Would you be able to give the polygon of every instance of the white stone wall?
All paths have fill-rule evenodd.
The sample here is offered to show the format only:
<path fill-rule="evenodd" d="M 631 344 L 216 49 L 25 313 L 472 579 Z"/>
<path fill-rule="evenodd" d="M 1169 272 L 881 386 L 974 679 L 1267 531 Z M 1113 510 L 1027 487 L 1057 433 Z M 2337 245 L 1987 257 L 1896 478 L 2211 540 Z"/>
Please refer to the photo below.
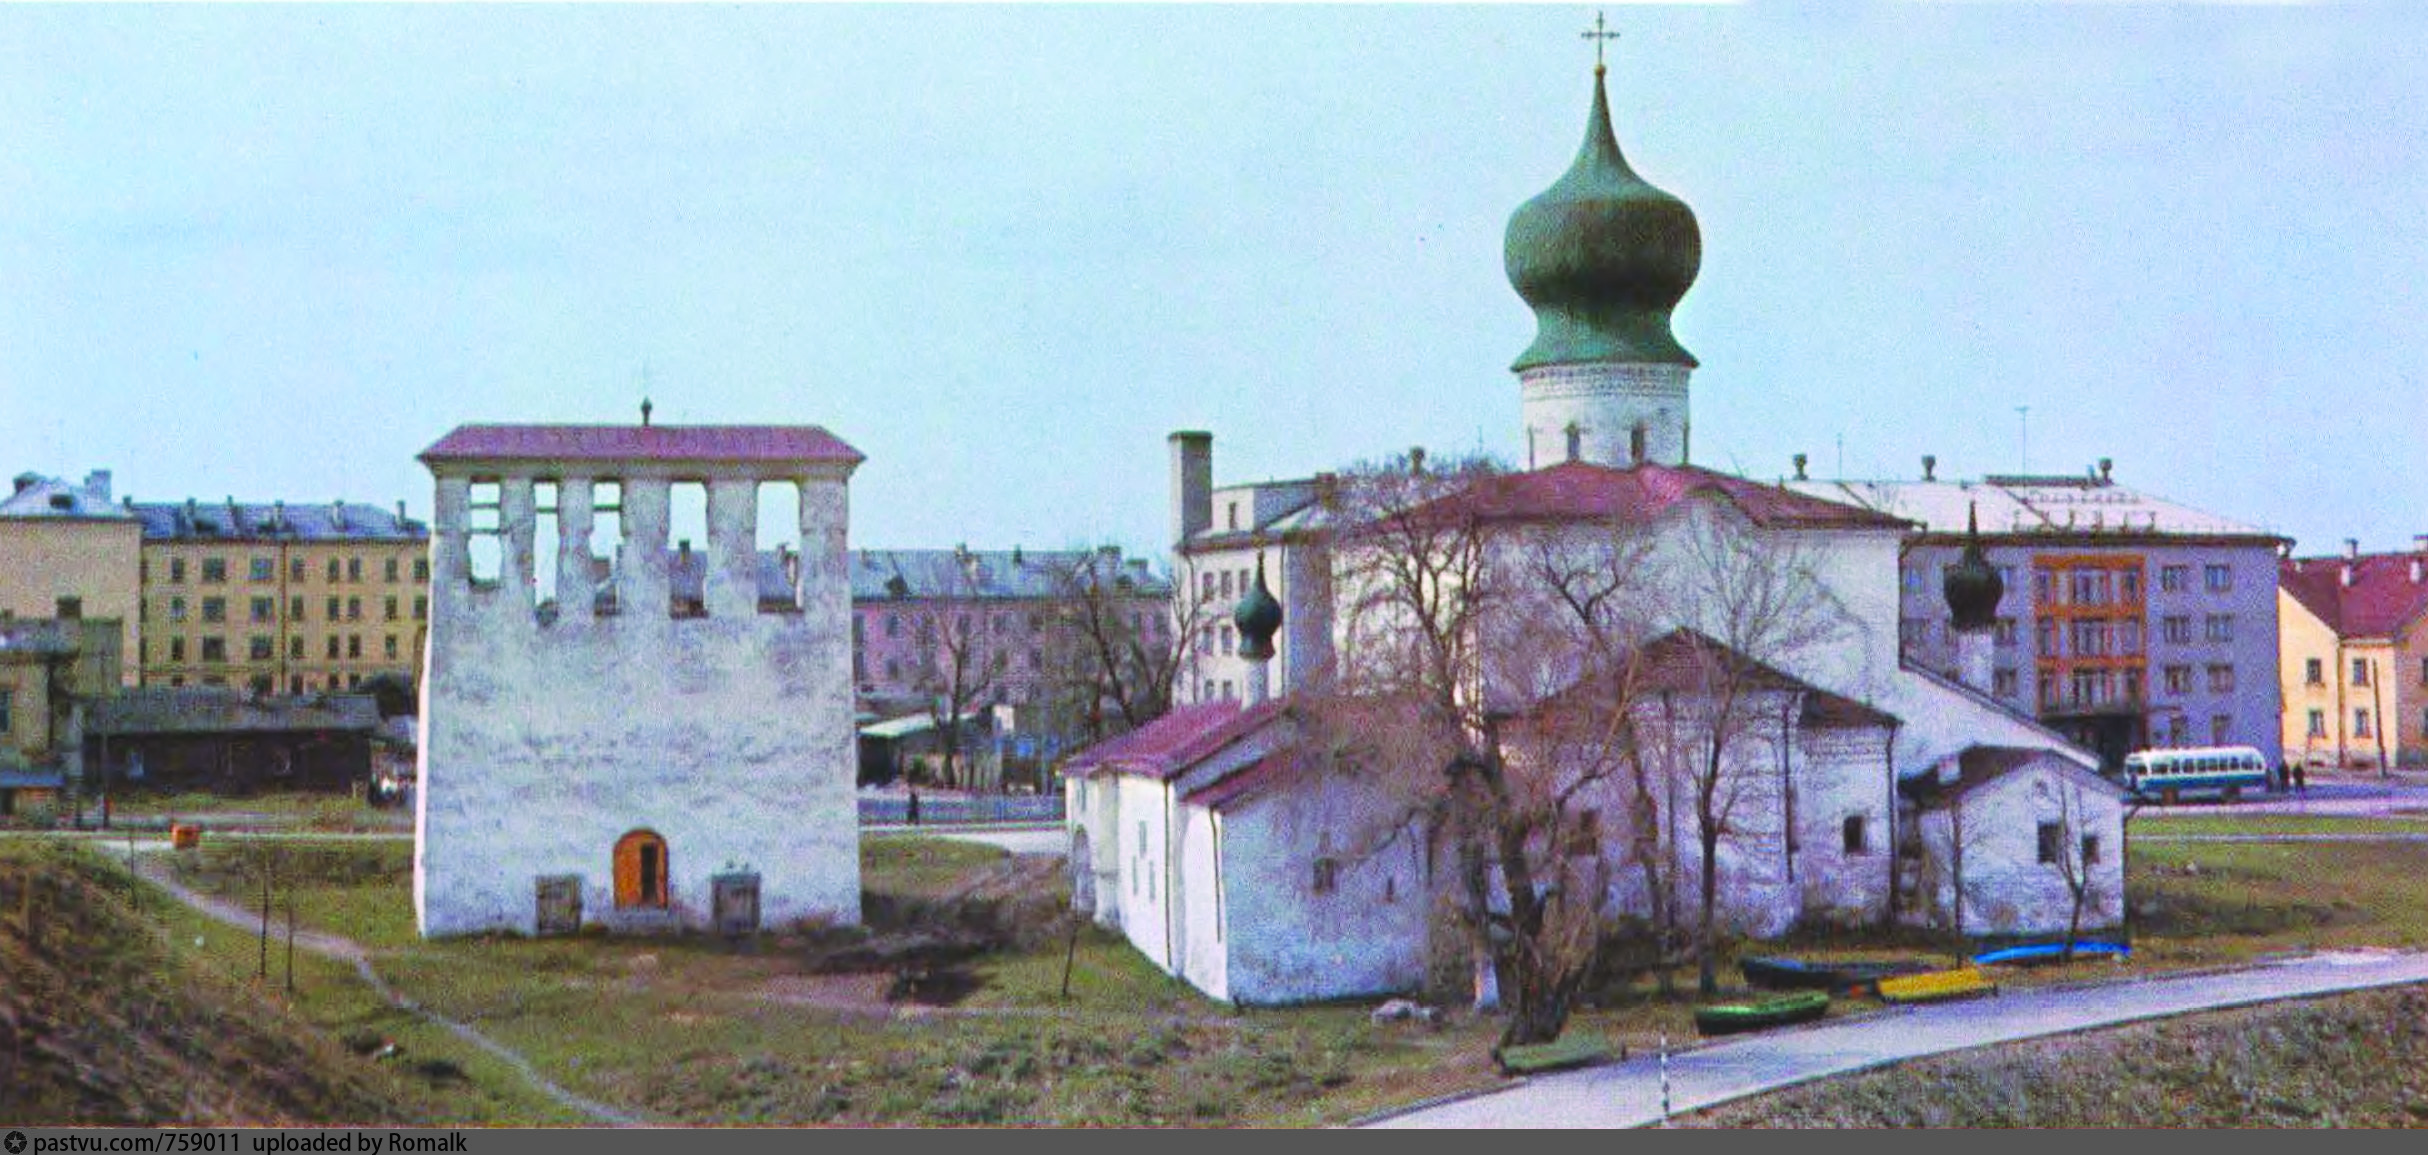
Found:
<path fill-rule="evenodd" d="M 1786 777 L 1795 771 L 1780 723 L 1782 707 L 1793 708 L 1794 695 L 1756 691 L 1739 704 L 1736 736 L 1727 743 L 1713 796 L 1712 814 L 1721 832 L 1714 847 L 1716 921 L 1730 933 L 1767 938 L 1783 933 L 1797 920 L 1800 900 L 1787 865 L 1784 797 Z M 1703 871 L 1703 811 L 1697 788 L 1708 774 L 1708 721 L 1700 702 L 1680 698 L 1643 702 L 1637 708 L 1637 731 L 1662 769 L 1660 799 L 1662 839 L 1668 849 L 1673 898 L 1684 926 L 1699 924 Z"/>
<path fill-rule="evenodd" d="M 1228 956 L 1227 997 L 1243 1004 L 1276 1004 L 1410 991 L 1422 983 L 1432 907 L 1430 881 L 1424 877 L 1422 841 L 1411 834 L 1377 850 L 1372 844 L 1391 820 L 1371 790 L 1348 778 L 1328 777 L 1251 798 L 1223 815 L 1221 855 L 1227 873 L 1223 913 Z M 1334 889 L 1327 894 L 1314 893 L 1315 861 L 1321 856 L 1334 859 Z"/>
<path fill-rule="evenodd" d="M 1179 877 L 1178 937 L 1181 953 L 1178 972 L 1183 979 L 1215 999 L 1230 999 L 1226 933 L 1220 904 L 1228 885 L 1221 875 L 1221 814 L 1202 807 L 1184 805 L 1179 812 Z"/>
<path fill-rule="evenodd" d="M 2080 773 L 2062 770 L 2054 760 L 2016 771 L 1961 796 L 1957 807 L 1925 811 L 1922 818 L 1927 862 L 1920 866 L 1933 925 L 1950 926 L 1958 916 L 1957 884 L 1962 882 L 1962 932 L 1969 935 L 2050 935 L 2065 931 L 2073 899 L 2061 866 L 2038 861 L 2038 830 L 2041 822 L 2065 823 L 2068 807 L 2081 804 L 2062 852 L 2074 854 L 2082 832 L 2099 835 L 2101 860 L 2090 869 L 2091 885 L 2081 924 L 2086 931 L 2110 931 L 2122 924 L 2125 847 L 2121 802 Z"/>
<path fill-rule="evenodd" d="M 1633 430 L 1641 424 L 1645 432 L 1645 459 L 1658 464 L 1679 465 L 1688 461 L 1689 389 L 1690 369 L 1684 365 L 1640 363 L 1589 363 L 1539 366 L 1520 373 L 1521 405 L 1527 448 L 1524 468 L 1535 469 L 1568 461 L 1568 429 L 1576 427 L 1580 461 L 1621 468 L 1634 464 Z"/>
<path fill-rule="evenodd" d="M 1889 780 L 1888 735 L 1884 728 L 1806 729 L 1800 734 L 1796 799 L 1797 853 L 1794 860 L 1804 922 L 1842 926 L 1875 925 L 1887 917 L 1891 892 L 1893 796 Z M 1845 825 L 1850 817 L 1862 819 L 1863 848 L 1849 853 Z"/>
<path fill-rule="evenodd" d="M 579 875 L 586 922 L 707 926 L 711 875 L 735 868 L 760 874 L 762 926 L 805 920 L 859 921 L 859 872 L 845 547 L 848 497 L 842 471 L 779 479 L 801 481 L 802 612 L 762 614 L 740 595 L 734 553 L 746 552 L 756 532 L 747 479 L 711 477 L 709 617 L 670 618 L 664 550 L 668 479 L 636 477 L 638 466 L 621 475 L 628 548 L 616 614 L 591 617 L 580 581 L 560 581 L 564 614 L 542 625 L 533 606 L 530 468 L 501 484 L 506 554 L 499 583 L 473 586 L 466 571 L 466 501 L 473 469 L 440 474 L 433 538 L 432 613 L 421 722 L 415 901 L 425 936 L 535 929 L 535 878 Z M 665 838 L 670 905 L 665 915 L 615 908 L 612 850 L 619 838 L 640 829 Z M 564 518 L 560 575 L 587 545 L 587 506 Z M 568 478 L 560 491 L 570 508 L 590 489 L 589 478 Z"/>
<path fill-rule="evenodd" d="M 1170 904 L 1173 876 L 1174 842 L 1167 824 L 1172 812 L 1168 809 L 1169 791 L 1163 783 L 1149 779 L 1124 776 L 1099 784 L 1110 785 L 1117 796 L 1118 821 L 1108 839 L 1097 845 L 1097 854 L 1110 847 L 1117 854 L 1116 867 L 1121 929 L 1130 942 L 1156 966 L 1173 973 L 1178 949 Z"/>

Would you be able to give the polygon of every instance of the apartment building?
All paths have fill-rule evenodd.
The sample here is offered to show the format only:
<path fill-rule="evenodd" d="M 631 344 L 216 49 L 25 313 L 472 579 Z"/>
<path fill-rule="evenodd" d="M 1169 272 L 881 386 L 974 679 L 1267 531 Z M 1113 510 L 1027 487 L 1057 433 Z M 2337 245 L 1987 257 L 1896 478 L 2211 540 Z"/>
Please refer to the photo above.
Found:
<path fill-rule="evenodd" d="M 1086 686 L 1105 691 L 1109 675 L 1141 684 L 1169 678 L 1171 585 L 1142 558 L 1125 558 L 1113 546 L 1091 551 L 860 548 L 850 555 L 854 681 L 862 702 L 888 714 L 947 695 L 960 698 L 963 711 L 1000 705 L 1014 707 L 1016 728 L 1029 733 L 1092 732 L 1098 719 L 1048 717 L 1049 713 L 1085 714 L 1105 703 L 1087 701 Z M 1098 646 L 1107 642 L 1122 654 L 1120 672 L 1107 675 Z"/>
<path fill-rule="evenodd" d="M 204 503 L 189 499 L 181 504 L 129 502 L 128 509 L 140 524 L 140 621 L 136 665 L 143 686 L 231 686 L 265 695 L 353 689 L 377 674 L 397 674 L 419 682 L 428 623 L 428 526 L 406 516 L 402 501 L 393 510 L 357 503 Z"/>
<path fill-rule="evenodd" d="M 2352 540 L 2341 557 L 2287 558 L 2280 564 L 2278 597 L 2281 628 L 2282 740 L 2287 754 L 2311 765 L 2373 769 L 2428 765 L 2428 537 L 2410 552 L 2362 554 Z"/>
<path fill-rule="evenodd" d="M 137 578 L 141 528 L 130 511 L 113 502 L 110 471 L 91 471 L 81 483 L 27 473 L 16 475 L 9 496 L 0 499 L 0 615 L 26 619 L 73 618 L 114 621 L 119 628 L 118 652 L 132 654 L 137 646 L 139 585 Z M 122 668 L 130 685 L 136 672 L 131 664 Z"/>
<path fill-rule="evenodd" d="M 2283 753 L 2279 717 L 2277 564 L 2288 538 L 2119 485 L 2107 460 L 2082 475 L 1994 475 L 1971 481 L 1936 479 L 1936 460 L 1927 457 L 1919 480 L 1823 481 L 1798 475 L 1783 484 L 1807 495 L 1849 501 L 1914 521 L 1923 528 L 1904 543 L 1900 580 L 1900 648 L 1907 661 L 1953 674 L 1957 647 L 1941 592 L 1942 572 L 1959 560 L 1969 519 L 1978 523 L 1987 559 L 2005 581 L 1994 632 L 1992 696 L 2099 752 L 2112 769 L 2133 749 L 2149 746 L 2250 744 L 2274 761 Z"/>

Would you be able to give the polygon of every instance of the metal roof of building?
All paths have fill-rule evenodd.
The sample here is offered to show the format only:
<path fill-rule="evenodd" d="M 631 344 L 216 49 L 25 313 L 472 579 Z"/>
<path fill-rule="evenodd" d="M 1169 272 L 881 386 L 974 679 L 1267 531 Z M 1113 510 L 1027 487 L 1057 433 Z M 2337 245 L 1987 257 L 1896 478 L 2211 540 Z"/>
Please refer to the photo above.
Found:
<path fill-rule="evenodd" d="M 1473 516 L 1486 520 L 1615 520 L 1628 523 L 1648 521 L 1681 502 L 1699 495 L 1725 499 L 1757 525 L 1773 528 L 1908 529 L 1908 518 L 1838 498 L 1804 493 L 1695 466 L 1670 466 L 1648 463 L 1624 470 L 1585 462 L 1566 462 L 1540 469 L 1485 478 L 1433 503 L 1446 513 Z"/>
<path fill-rule="evenodd" d="M 1069 595 L 1071 580 L 1108 580 L 1122 596 L 1163 597 L 1170 593 L 1169 578 L 1155 572 L 1145 558 L 1123 558 L 1118 552 L 1077 550 L 1063 551 L 924 549 L 859 549 L 850 554 L 850 584 L 854 601 L 926 598 L 986 600 L 1054 599 Z"/>
<path fill-rule="evenodd" d="M 267 733 L 313 731 L 357 731 L 367 735 L 379 729 L 380 719 L 376 699 L 370 695 L 340 694 L 256 698 L 234 690 L 214 687 L 150 688 L 129 689 L 94 701 L 89 710 L 86 733 L 100 735 Z"/>
<path fill-rule="evenodd" d="M 93 471 L 82 484 L 29 472 L 15 476 L 11 493 L 0 501 L 0 518 L 39 518 L 124 520 L 132 515 L 112 501 L 109 471 Z"/>
<path fill-rule="evenodd" d="M 2280 588 L 2342 638 L 2391 638 L 2428 610 L 2428 550 L 2401 553 L 2280 560 Z"/>
<path fill-rule="evenodd" d="M 825 463 L 857 465 L 865 456 L 820 426 L 515 425 L 468 424 L 457 427 L 418 456 L 424 462 L 521 461 L 525 462 L 636 461 L 722 463 Z"/>
<path fill-rule="evenodd" d="M 404 516 L 402 509 L 338 500 L 327 503 L 249 502 L 224 501 L 208 503 L 190 499 L 182 503 L 129 503 L 129 509 L 141 522 L 144 541 L 426 541 L 430 533 L 427 523 Z"/>
<path fill-rule="evenodd" d="M 1911 481 L 1788 480 L 1783 487 L 1808 496 L 1856 505 L 1921 524 L 1928 533 L 1958 535 L 1965 533 L 1968 511 L 1978 509 L 1980 533 L 1987 536 L 2105 533 L 2273 538 L 2277 536 L 2262 528 L 2209 513 L 2116 484 L 2102 477 L 1992 477 L 1970 481 L 1915 480 Z"/>

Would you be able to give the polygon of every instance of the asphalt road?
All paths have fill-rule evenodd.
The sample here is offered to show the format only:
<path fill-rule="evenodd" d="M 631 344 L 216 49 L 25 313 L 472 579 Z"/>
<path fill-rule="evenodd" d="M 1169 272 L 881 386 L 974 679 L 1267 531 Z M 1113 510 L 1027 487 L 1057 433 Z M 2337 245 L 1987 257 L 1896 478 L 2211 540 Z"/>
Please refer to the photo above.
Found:
<path fill-rule="evenodd" d="M 2428 953 L 2350 951 L 2309 956 L 2226 972 L 2016 992 L 1966 1002 L 1888 1009 L 1875 1014 L 1715 1043 L 1672 1054 L 1669 1060 L 1669 1107 L 1685 1112 L 1815 1079 L 1955 1050 L 2204 1010 L 2373 987 L 2428 982 Z M 1369 1125 L 1394 1128 L 1635 1127 L 1656 1124 L 1664 1117 L 1659 1057 L 1636 1056 L 1626 1062 L 1530 1079 L 1511 1088 L 1388 1117 Z"/>

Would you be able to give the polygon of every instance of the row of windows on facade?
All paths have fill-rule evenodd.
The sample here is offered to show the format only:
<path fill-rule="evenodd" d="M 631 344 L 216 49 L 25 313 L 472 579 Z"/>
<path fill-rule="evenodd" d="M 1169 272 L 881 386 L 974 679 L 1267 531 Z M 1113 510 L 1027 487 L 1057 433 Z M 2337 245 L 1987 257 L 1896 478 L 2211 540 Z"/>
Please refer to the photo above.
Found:
<path fill-rule="evenodd" d="M 2176 712 L 2167 716 L 2163 744 L 2172 747 L 2183 747 L 2193 745 L 2191 722 L 2188 716 Z M 2234 740 L 2232 715 L 2214 714 L 2210 716 L 2206 744 L 2214 746 L 2231 744 Z"/>
<path fill-rule="evenodd" d="M 362 621 L 362 598 L 330 595 L 325 600 L 325 621 Z M 250 598 L 249 621 L 256 623 L 271 623 L 277 621 L 277 600 L 267 595 Z M 223 622 L 227 620 L 227 599 L 219 597 L 200 598 L 200 621 Z M 188 602 L 183 596 L 173 596 L 166 600 L 166 621 L 180 622 L 188 619 Z M 292 625 L 307 621 L 307 597 L 293 594 L 289 599 L 287 621 Z M 403 605 L 400 597 L 391 595 L 383 600 L 384 621 L 401 621 Z M 412 598 L 411 619 L 417 621 L 427 620 L 429 600 L 425 594 Z M 144 617 L 151 617 L 151 600 L 145 598 L 141 610 Z"/>
<path fill-rule="evenodd" d="M 360 660 L 363 656 L 363 635 L 353 634 L 342 637 L 335 635 L 326 637 L 326 660 Z M 227 638 L 216 636 L 197 638 L 199 661 L 210 665 L 228 662 Z M 275 639 L 269 635 L 255 634 L 248 637 L 248 660 L 259 661 L 273 660 L 276 655 Z M 169 637 L 166 643 L 166 662 L 183 664 L 187 659 L 186 637 Z M 393 661 L 400 656 L 400 635 L 388 634 L 383 637 L 382 657 Z M 288 660 L 306 660 L 306 645 L 303 636 L 288 637 Z M 151 638 L 138 641 L 139 664 L 150 664 Z"/>
<path fill-rule="evenodd" d="M 2350 659 L 2350 676 L 2348 684 L 2354 686 L 2368 686 L 2372 684 L 2374 662 L 2368 658 L 2355 658 Z M 2305 684 L 2313 686 L 2325 685 L 2324 659 L 2313 657 L 2305 660 Z M 2420 659 L 2419 684 L 2428 688 L 2428 656 Z"/>
<path fill-rule="evenodd" d="M 1042 612 L 1029 612 L 1024 615 L 1004 611 L 986 613 L 986 630 L 999 638 L 1010 635 L 1016 625 L 1024 623 L 1028 634 L 1035 635 L 1046 631 L 1046 618 Z M 1134 610 L 1129 619 L 1131 628 L 1142 636 L 1152 638 L 1162 633 L 1161 615 Z M 934 646 L 937 642 L 937 615 L 916 615 L 912 627 L 919 646 Z M 902 613 L 888 610 L 882 617 L 882 632 L 887 639 L 901 638 L 904 626 Z M 956 636 L 962 638 L 983 636 L 973 632 L 974 621 L 970 613 L 958 613 L 954 619 L 953 628 Z M 854 621 L 856 643 L 864 620 L 875 615 L 871 612 Z"/>
<path fill-rule="evenodd" d="M 327 583 L 363 582 L 364 558 L 358 556 L 344 559 L 328 558 L 325 569 Z M 225 583 L 228 579 L 228 558 L 208 555 L 200 560 L 199 579 L 201 583 Z M 276 558 L 267 556 L 249 557 L 248 579 L 259 583 L 277 580 Z M 168 558 L 168 581 L 172 584 L 185 584 L 188 575 L 187 560 L 181 557 Z M 311 568 L 306 558 L 289 558 L 289 581 L 308 582 Z M 383 558 L 383 581 L 390 583 L 401 582 L 403 570 L 399 556 Z M 416 557 L 411 562 L 412 581 L 427 582 L 429 574 L 427 557 Z M 139 580 L 151 581 L 149 558 L 139 561 Z"/>
<path fill-rule="evenodd" d="M 1251 569 L 1243 567 L 1235 570 L 1202 571 L 1199 576 L 1201 601 L 1219 605 L 1236 596 L 1244 597 L 1252 585 Z"/>
<path fill-rule="evenodd" d="M 1005 651 L 996 651 L 982 661 L 991 673 L 1006 674 L 1011 671 L 1011 655 Z M 883 665 L 886 680 L 890 683 L 900 683 L 905 675 L 904 665 L 899 658 L 887 658 Z M 1042 651 L 1032 648 L 1024 656 L 1026 669 L 1031 672 L 1042 672 L 1044 665 Z M 856 650 L 854 656 L 855 681 L 866 682 L 868 665 L 865 653 Z M 931 660 L 919 663 L 912 672 L 924 677 L 934 677 L 938 668 L 937 663 Z"/>
<path fill-rule="evenodd" d="M 341 676 L 335 673 L 327 675 L 321 689 L 330 691 L 359 689 L 364 679 L 360 672 L 349 672 Z M 273 692 L 276 680 L 269 674 L 256 674 L 248 680 L 248 688 L 257 695 L 267 695 Z M 292 674 L 289 679 L 288 693 L 301 696 L 309 691 L 309 679 L 303 674 Z M 212 687 L 224 687 L 230 684 L 224 675 L 203 675 L 197 684 Z M 187 685 L 187 679 L 182 675 L 170 675 L 165 683 L 172 688 L 181 688 Z"/>
<path fill-rule="evenodd" d="M 2138 563 L 2123 565 L 2054 567 L 2036 565 L 2033 576 L 2033 601 L 2041 605 L 2088 605 L 2133 604 L 2143 600 L 2143 572 Z M 2183 563 L 2159 566 L 2159 589 L 2168 593 L 2188 592 L 2191 587 L 2191 566 Z M 2221 563 L 2203 566 L 2203 589 L 2210 593 L 2228 593 L 2234 588 L 2232 567 Z M 1927 593 L 1922 569 L 1908 566 L 1903 576 L 1906 593 Z M 2017 591 L 2015 566 L 1995 566 L 2005 590 Z M 1942 565 L 1942 578 L 1954 567 Z"/>
<path fill-rule="evenodd" d="M 2138 617 L 2070 619 L 2043 618 L 2036 620 L 2036 653 L 2043 657 L 2085 657 L 2128 656 L 2144 652 L 2144 624 Z M 1953 643 L 1953 623 L 1943 619 L 1908 617 L 1900 621 L 1900 643 L 1910 649 L 1929 645 L 1935 637 L 1942 645 Z M 2232 643 L 2235 632 L 2234 614 L 2204 615 L 2200 640 L 2211 645 Z M 2167 615 L 2159 620 L 2164 643 L 2186 646 L 2195 642 L 2191 615 Z M 2016 646 L 2019 636 L 2017 619 L 2002 616 L 1993 622 L 1994 645 Z"/>
<path fill-rule="evenodd" d="M 2360 706 L 2354 710 L 2353 737 L 2358 738 L 2373 738 L 2377 736 L 2374 731 L 2372 709 Z M 2313 739 L 2325 738 L 2328 734 L 2326 710 L 2314 708 L 2308 711 L 2306 737 Z M 2428 730 L 2428 708 L 2422 708 L 2421 725 L 2424 730 Z"/>

